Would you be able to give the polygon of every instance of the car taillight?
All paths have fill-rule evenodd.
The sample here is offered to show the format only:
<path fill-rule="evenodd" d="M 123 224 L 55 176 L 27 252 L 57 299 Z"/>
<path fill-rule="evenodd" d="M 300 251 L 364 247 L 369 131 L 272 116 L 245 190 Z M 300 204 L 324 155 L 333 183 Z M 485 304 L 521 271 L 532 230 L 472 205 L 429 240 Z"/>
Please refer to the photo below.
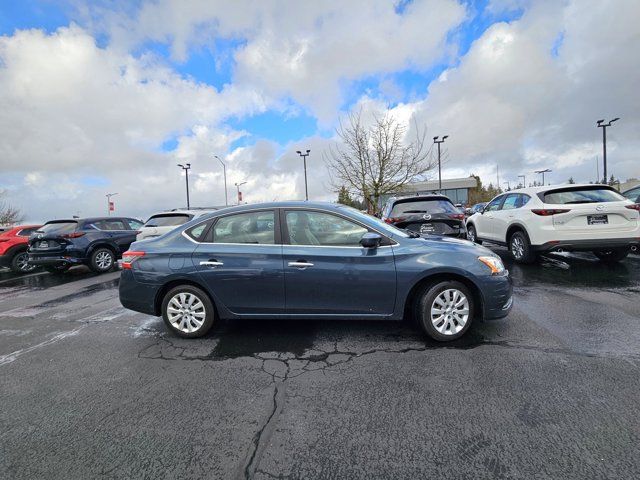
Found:
<path fill-rule="evenodd" d="M 570 209 L 534 209 L 530 210 L 535 214 L 541 216 L 550 216 L 558 214 L 565 213 L 570 211 Z"/>
<path fill-rule="evenodd" d="M 145 256 L 145 252 L 141 251 L 125 251 L 122 256 L 122 262 L 121 267 L 124 269 L 131 269 L 133 262 L 142 257 Z"/>
<path fill-rule="evenodd" d="M 625 206 L 626 208 L 635 210 L 640 212 L 640 204 L 637 203 L 635 204 Z"/>
<path fill-rule="evenodd" d="M 465 218 L 465 215 L 460 213 L 461 214 L 450 214 L 449 217 L 453 219 L 462 220 Z"/>
<path fill-rule="evenodd" d="M 85 233 L 83 232 L 73 232 L 75 233 L 65 234 L 61 235 L 61 238 L 70 239 L 77 238 L 85 235 Z"/>
<path fill-rule="evenodd" d="M 401 221 L 403 219 L 400 217 L 387 217 L 389 218 L 385 218 L 384 221 L 389 224 L 393 224 Z"/>

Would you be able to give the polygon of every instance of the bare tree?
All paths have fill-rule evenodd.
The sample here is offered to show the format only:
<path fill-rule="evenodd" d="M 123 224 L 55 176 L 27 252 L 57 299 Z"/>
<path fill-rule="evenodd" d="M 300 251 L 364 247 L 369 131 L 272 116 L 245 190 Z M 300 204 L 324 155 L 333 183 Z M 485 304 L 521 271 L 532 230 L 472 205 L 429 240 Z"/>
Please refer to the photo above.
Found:
<path fill-rule="evenodd" d="M 12 206 L 5 201 L 4 198 L 6 196 L 6 192 L 0 190 L 0 225 L 12 225 L 19 222 L 23 220 L 24 217 L 22 213 L 19 209 Z"/>
<path fill-rule="evenodd" d="M 364 199 L 370 213 L 378 208 L 381 196 L 397 192 L 410 182 L 424 179 L 424 175 L 435 166 L 435 162 L 429 159 L 429 150 L 425 149 L 426 128 L 421 129 L 415 123 L 415 137 L 407 138 L 407 126 L 398 122 L 392 114 L 377 115 L 370 126 L 364 125 L 360 113 L 351 113 L 345 122 L 341 121 L 336 133 L 340 140 L 330 151 L 327 164 L 334 187 L 338 190 L 344 186 L 352 193 Z"/>

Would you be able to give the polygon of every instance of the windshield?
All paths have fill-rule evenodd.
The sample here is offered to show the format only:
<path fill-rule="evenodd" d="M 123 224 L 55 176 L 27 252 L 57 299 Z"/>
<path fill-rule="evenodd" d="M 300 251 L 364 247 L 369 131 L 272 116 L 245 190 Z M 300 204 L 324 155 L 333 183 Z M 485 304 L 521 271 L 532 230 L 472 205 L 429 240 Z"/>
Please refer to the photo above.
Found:
<path fill-rule="evenodd" d="M 427 200 L 405 201 L 394 205 L 389 216 L 392 217 L 398 217 L 405 214 L 416 213 L 459 213 L 458 209 L 449 201 L 442 199 L 435 199 L 433 200 Z"/>
<path fill-rule="evenodd" d="M 38 230 L 38 232 L 42 232 L 50 234 L 59 234 L 70 233 L 75 231 L 77 226 L 77 222 L 73 221 L 62 221 L 60 222 L 51 222 L 47 223 Z"/>
<path fill-rule="evenodd" d="M 182 213 L 170 214 L 160 214 L 151 216 L 144 225 L 144 227 L 153 227 L 176 226 L 181 225 L 189 221 L 192 217 L 191 215 Z"/>
<path fill-rule="evenodd" d="M 569 204 L 592 203 L 613 202 L 625 200 L 623 196 L 613 190 L 601 187 L 577 187 L 551 191 L 544 194 L 544 202 L 550 204 Z"/>
<path fill-rule="evenodd" d="M 400 229 L 386 223 L 374 216 L 360 212 L 360 211 L 352 207 L 345 206 L 341 208 L 349 211 L 350 214 L 366 223 L 373 224 L 374 227 L 382 232 L 385 232 L 391 235 L 396 235 L 405 238 L 410 238 L 406 231 Z"/>

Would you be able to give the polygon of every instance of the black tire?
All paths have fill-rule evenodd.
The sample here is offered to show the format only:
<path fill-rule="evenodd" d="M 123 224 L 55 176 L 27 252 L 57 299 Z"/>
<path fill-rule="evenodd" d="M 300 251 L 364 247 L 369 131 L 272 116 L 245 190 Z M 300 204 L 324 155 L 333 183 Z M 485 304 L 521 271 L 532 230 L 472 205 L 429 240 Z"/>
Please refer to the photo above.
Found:
<path fill-rule="evenodd" d="M 537 256 L 532 248 L 528 237 L 526 233 L 521 231 L 515 231 L 510 237 L 508 247 L 515 261 L 522 264 L 530 264 L 536 261 Z"/>
<path fill-rule="evenodd" d="M 431 338 L 437 341 L 444 342 L 456 340 L 464 335 L 469 328 L 473 320 L 475 312 L 475 307 L 474 298 L 470 290 L 462 283 L 455 281 L 444 281 L 435 284 L 426 286 L 419 294 L 418 300 L 415 305 L 415 317 L 418 323 L 425 333 Z M 453 310 L 464 311 L 459 309 L 445 310 L 449 307 L 443 307 L 444 312 L 442 321 L 437 317 L 432 320 L 432 309 L 437 308 L 442 304 L 441 294 L 448 298 L 450 294 L 444 293 L 451 290 L 460 292 L 465 297 L 468 307 L 467 317 L 464 324 L 459 323 L 458 316 L 452 314 Z M 456 331 L 459 327 L 463 327 Z"/>
<path fill-rule="evenodd" d="M 71 266 L 68 264 L 60 264 L 56 265 L 48 265 L 44 266 L 44 269 L 49 272 L 54 274 L 58 274 L 66 272 Z"/>
<path fill-rule="evenodd" d="M 111 249 L 104 247 L 99 247 L 93 251 L 90 257 L 89 266 L 91 270 L 97 273 L 105 273 L 109 271 L 114 267 L 116 260 L 115 255 Z"/>
<path fill-rule="evenodd" d="M 11 261 L 10 269 L 15 273 L 29 273 L 35 270 L 38 267 L 35 265 L 29 265 L 26 261 L 28 258 L 28 254 L 26 250 L 15 253 Z"/>
<path fill-rule="evenodd" d="M 481 246 L 482 242 L 482 241 L 477 238 L 477 232 L 474 226 L 472 225 L 468 225 L 467 228 L 467 239 Z"/>
<path fill-rule="evenodd" d="M 168 329 L 177 336 L 185 338 L 194 338 L 201 337 L 207 334 L 214 324 L 215 314 L 215 310 L 211 301 L 207 294 L 199 288 L 191 285 L 181 285 L 173 288 L 167 292 L 162 301 L 162 317 Z M 202 310 L 194 300 L 193 305 L 196 307 L 191 315 L 186 311 L 181 313 L 176 313 L 177 317 L 172 319 L 168 316 L 172 313 L 169 310 L 171 301 L 177 296 L 178 305 L 180 302 L 179 296 L 185 293 L 185 299 L 191 299 L 187 296 L 192 296 L 199 300 L 202 306 Z M 204 318 L 201 324 L 196 327 L 197 323 L 197 315 L 202 312 L 204 313 Z M 186 329 L 195 328 L 190 331 L 181 330 L 179 327 Z M 182 304 L 187 305 L 188 300 Z"/>
<path fill-rule="evenodd" d="M 631 250 L 627 247 L 623 248 L 617 248 L 605 249 L 593 251 L 594 255 L 601 261 L 609 263 L 613 263 L 618 262 L 626 258 L 630 251 Z"/>

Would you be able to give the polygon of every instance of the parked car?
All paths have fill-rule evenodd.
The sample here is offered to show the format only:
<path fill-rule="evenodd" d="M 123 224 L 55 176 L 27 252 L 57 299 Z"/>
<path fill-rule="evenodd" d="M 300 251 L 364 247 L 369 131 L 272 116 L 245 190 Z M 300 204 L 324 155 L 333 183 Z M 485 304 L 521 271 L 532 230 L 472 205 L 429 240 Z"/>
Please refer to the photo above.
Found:
<path fill-rule="evenodd" d="M 142 226 L 142 222 L 136 219 L 124 217 L 94 217 L 96 218 L 55 220 L 46 223 L 29 237 L 28 264 L 34 266 L 42 266 L 47 270 L 54 273 L 64 272 L 74 265 L 84 264 L 89 266 L 93 271 L 100 273 L 106 272 L 112 269 L 123 252 L 127 250 L 136 237 L 138 231 Z"/>
<path fill-rule="evenodd" d="M 482 202 L 475 204 L 471 207 L 467 209 L 466 208 L 465 215 L 468 217 L 483 210 L 487 203 L 488 202 Z"/>
<path fill-rule="evenodd" d="M 157 237 L 169 232 L 175 228 L 195 218 L 217 210 L 216 208 L 207 208 L 205 209 L 192 209 L 188 210 L 176 209 L 153 214 L 144 224 L 140 229 L 136 239 L 137 241 Z"/>
<path fill-rule="evenodd" d="M 639 203 L 640 205 L 640 185 L 621 193 L 623 196 L 635 203 Z"/>
<path fill-rule="evenodd" d="M 536 259 L 537 253 L 555 251 L 591 251 L 602 261 L 619 261 L 626 257 L 631 249 L 636 249 L 640 243 L 640 223 L 639 219 L 640 205 L 625 198 L 612 187 L 605 185 L 584 184 L 579 185 L 548 186 L 519 189 L 499 195 L 489 202 L 482 212 L 474 214 L 467 221 L 468 238 L 477 243 L 486 242 L 508 246 L 515 260 L 522 263 L 531 263 Z"/>
<path fill-rule="evenodd" d="M 465 219 L 464 213 L 454 206 L 450 199 L 444 195 L 430 194 L 409 197 L 393 198 L 389 199 L 382 211 L 381 217 L 383 221 L 396 227 L 423 234 L 432 234 L 466 238 Z"/>
<path fill-rule="evenodd" d="M 0 233 L 0 267 L 5 267 L 9 268 L 16 273 L 26 273 L 34 270 L 37 266 L 28 264 L 28 256 L 27 252 L 29 235 L 39 228 L 41 225 L 21 225 L 6 230 Z"/>
<path fill-rule="evenodd" d="M 168 329 L 180 337 L 199 337 L 205 334 L 219 318 L 374 319 L 401 320 L 406 314 L 414 316 L 429 336 L 440 341 L 454 340 L 465 333 L 474 319 L 491 319 L 505 317 L 512 307 L 512 287 L 510 278 L 499 257 L 488 250 L 465 240 L 436 236 L 424 238 L 414 232 L 399 229 L 345 205 L 309 202 L 280 202 L 233 207 L 196 219 L 159 238 L 134 243 L 123 255 L 119 292 L 122 305 L 132 310 L 162 317 Z"/>

